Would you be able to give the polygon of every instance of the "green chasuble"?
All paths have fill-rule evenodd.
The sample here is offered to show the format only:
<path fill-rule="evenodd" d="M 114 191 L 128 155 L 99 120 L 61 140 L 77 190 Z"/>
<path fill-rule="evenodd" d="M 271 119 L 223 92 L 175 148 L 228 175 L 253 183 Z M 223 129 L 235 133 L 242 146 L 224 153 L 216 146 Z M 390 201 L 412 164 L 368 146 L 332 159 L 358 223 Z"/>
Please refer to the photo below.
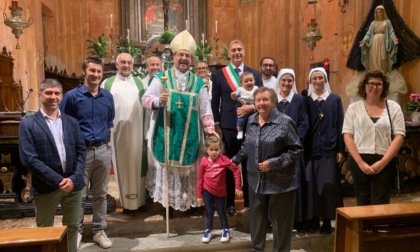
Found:
<path fill-rule="evenodd" d="M 161 72 L 155 75 L 161 79 L 162 87 L 163 92 L 169 93 L 168 105 L 159 109 L 156 124 L 154 129 L 152 151 L 155 158 L 163 165 L 165 162 L 165 148 L 168 148 L 169 166 L 191 166 L 196 160 L 200 145 L 200 124 L 199 101 L 199 95 L 201 88 L 205 87 L 204 81 L 196 76 L 191 71 L 187 75 L 187 80 L 185 92 L 178 90 L 174 70 L 175 69 L 171 68 L 163 73 Z M 167 119 L 168 139 L 164 140 L 164 114 L 167 110 Z M 166 79 L 162 78 L 164 73 Z"/>

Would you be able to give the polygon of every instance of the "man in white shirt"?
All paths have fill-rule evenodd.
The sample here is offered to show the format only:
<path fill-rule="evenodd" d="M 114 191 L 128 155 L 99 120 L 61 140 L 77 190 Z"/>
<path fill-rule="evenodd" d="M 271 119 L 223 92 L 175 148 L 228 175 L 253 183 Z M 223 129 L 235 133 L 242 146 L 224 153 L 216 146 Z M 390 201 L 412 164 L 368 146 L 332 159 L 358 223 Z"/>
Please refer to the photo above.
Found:
<path fill-rule="evenodd" d="M 147 74 L 142 80 L 142 81 L 144 84 L 144 85 L 148 86 L 148 83 L 151 77 L 162 70 L 162 63 L 161 59 L 157 56 L 151 56 L 147 58 L 146 61 L 145 65 L 146 65 Z"/>
<path fill-rule="evenodd" d="M 145 185 L 147 169 L 146 147 L 144 144 L 147 131 L 144 126 L 145 119 L 144 110 L 140 100 L 148 85 L 143 83 L 139 78 L 132 75 L 134 61 L 131 55 L 126 53 L 122 53 L 117 56 L 116 62 L 117 74 L 103 81 L 101 87 L 111 92 L 113 96 L 115 105 L 115 111 L 114 126 L 111 130 L 112 161 L 119 189 L 121 204 L 123 208 L 123 213 L 130 214 L 137 210 L 146 211 L 147 207 L 145 204 Z"/>
<path fill-rule="evenodd" d="M 276 66 L 274 58 L 270 57 L 264 57 L 260 60 L 261 74 L 262 79 L 263 83 L 263 86 L 266 87 L 274 89 L 277 83 L 277 80 L 275 76 L 274 77 L 275 71 L 275 66 Z"/>

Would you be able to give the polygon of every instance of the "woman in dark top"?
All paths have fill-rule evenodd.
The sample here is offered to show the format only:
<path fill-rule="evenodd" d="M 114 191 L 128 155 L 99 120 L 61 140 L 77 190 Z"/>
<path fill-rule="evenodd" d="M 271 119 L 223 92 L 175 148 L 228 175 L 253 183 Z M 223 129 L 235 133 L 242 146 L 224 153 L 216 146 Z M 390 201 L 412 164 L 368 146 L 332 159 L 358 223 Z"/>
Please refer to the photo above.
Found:
<path fill-rule="evenodd" d="M 292 118 L 296 126 L 302 146 L 308 130 L 308 117 L 307 115 L 303 97 L 297 93 L 296 86 L 295 73 L 293 69 L 284 68 L 280 70 L 278 77 L 278 82 L 275 88 L 276 88 L 278 100 L 277 109 Z M 296 197 L 295 220 L 294 228 L 299 232 L 305 232 L 305 227 L 303 224 L 306 219 L 307 200 L 306 197 L 306 185 L 305 181 L 306 177 L 304 160 L 303 155 L 296 163 L 299 181 L 299 186 Z"/>
<path fill-rule="evenodd" d="M 250 225 L 252 247 L 251 251 L 264 251 L 268 218 L 270 214 L 274 239 L 273 246 L 273 251 L 290 251 L 294 214 L 296 191 L 299 185 L 295 163 L 301 157 L 303 150 L 295 125 L 292 119 L 276 109 L 277 96 L 274 90 L 263 86 L 255 91 L 254 96 L 257 113 L 250 116 L 248 122 L 246 132 L 247 136 L 238 153 L 231 159 L 238 164 L 243 160 L 247 160 L 248 183 L 249 187 Z"/>
<path fill-rule="evenodd" d="M 321 67 L 311 69 L 309 76 L 310 85 L 308 93 L 307 104 L 309 123 L 309 130 L 306 140 L 305 151 L 308 153 L 309 159 L 306 169 L 308 196 L 308 218 L 312 219 L 308 232 L 316 232 L 320 225 L 320 217 L 323 220 L 321 228 L 321 233 L 328 234 L 332 234 L 331 220 L 334 220 L 336 215 L 336 208 L 344 205 L 340 193 L 340 182 L 339 177 L 340 173 L 338 165 L 343 159 L 344 147 L 344 142 L 341 132 L 343 124 L 344 114 L 341 98 L 330 90 L 328 79 L 325 69 Z"/>

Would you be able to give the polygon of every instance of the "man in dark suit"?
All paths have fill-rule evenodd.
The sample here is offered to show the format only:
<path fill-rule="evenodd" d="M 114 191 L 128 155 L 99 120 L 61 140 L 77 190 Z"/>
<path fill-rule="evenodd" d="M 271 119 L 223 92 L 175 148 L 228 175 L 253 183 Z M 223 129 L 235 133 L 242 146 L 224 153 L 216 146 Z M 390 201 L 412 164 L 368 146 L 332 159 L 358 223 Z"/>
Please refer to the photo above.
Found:
<path fill-rule="evenodd" d="M 254 112 L 254 105 L 244 105 L 236 110 L 237 102 L 231 98 L 231 93 L 235 91 L 240 86 L 239 77 L 241 73 L 250 72 L 254 75 L 255 85 L 259 87 L 263 86 L 262 79 L 258 71 L 243 64 L 243 58 L 245 54 L 245 49 L 243 43 L 238 40 L 234 40 L 229 43 L 228 54 L 231 63 L 228 66 L 216 71 L 213 77 L 212 98 L 211 105 L 214 118 L 216 131 L 223 139 L 225 145 L 226 155 L 231 159 L 238 151 L 243 141 L 237 139 L 237 131 L 236 122 L 237 116 L 243 117 Z M 227 183 L 227 205 L 228 215 L 233 216 L 235 213 L 234 201 L 235 183 L 233 173 L 228 170 L 226 175 Z M 246 172 L 246 162 L 242 162 L 244 202 L 246 208 L 248 205 L 248 194 Z"/>
<path fill-rule="evenodd" d="M 39 85 L 39 99 L 41 103 L 41 109 L 32 116 L 22 119 L 19 128 L 19 150 L 21 162 L 32 174 L 32 184 L 31 191 L 34 197 L 34 203 L 36 211 L 36 222 L 38 227 L 54 226 L 54 217 L 57 206 L 60 204 L 63 211 L 63 225 L 68 226 L 68 247 L 71 252 L 77 251 L 77 241 L 78 221 L 82 198 L 82 190 L 85 184 L 83 178 L 86 155 L 86 147 L 76 119 L 61 113 L 58 108 L 63 96 L 61 83 L 54 79 L 46 79 Z"/>

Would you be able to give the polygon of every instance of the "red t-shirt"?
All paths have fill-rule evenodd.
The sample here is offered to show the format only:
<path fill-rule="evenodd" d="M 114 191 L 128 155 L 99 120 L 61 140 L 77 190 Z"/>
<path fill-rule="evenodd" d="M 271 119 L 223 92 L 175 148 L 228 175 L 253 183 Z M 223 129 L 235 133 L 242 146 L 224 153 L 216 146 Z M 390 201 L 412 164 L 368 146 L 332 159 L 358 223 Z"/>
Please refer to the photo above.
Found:
<path fill-rule="evenodd" d="M 203 158 L 201 162 L 198 170 L 197 179 L 197 197 L 202 199 L 203 195 L 203 190 L 207 191 L 213 195 L 218 197 L 222 197 L 226 196 L 227 192 L 226 187 L 226 168 L 232 170 L 234 175 L 235 181 L 236 189 L 242 190 L 241 185 L 241 178 L 238 167 L 235 163 L 231 162 L 229 158 L 224 155 L 220 155 L 214 162 L 209 160 L 207 156 Z"/>

